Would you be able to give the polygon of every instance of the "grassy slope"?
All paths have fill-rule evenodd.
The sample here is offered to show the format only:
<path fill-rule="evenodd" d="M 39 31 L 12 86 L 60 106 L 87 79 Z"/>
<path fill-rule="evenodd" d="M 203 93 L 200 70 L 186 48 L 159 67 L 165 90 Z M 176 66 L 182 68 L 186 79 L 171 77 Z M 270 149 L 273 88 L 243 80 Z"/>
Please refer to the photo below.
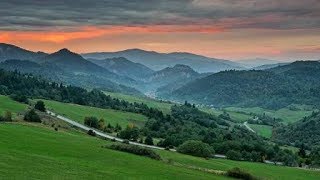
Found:
<path fill-rule="evenodd" d="M 17 113 L 22 112 L 27 108 L 27 105 L 25 104 L 19 103 L 10 99 L 8 96 L 4 96 L 0 95 L 0 115 L 3 115 L 5 111 L 10 111 L 14 114 L 13 115 Z"/>
<path fill-rule="evenodd" d="M 162 157 L 168 158 L 175 162 L 192 166 L 196 166 L 198 167 L 225 171 L 234 167 L 238 167 L 247 171 L 260 178 L 265 179 L 294 180 L 298 180 L 298 179 L 302 180 L 306 179 L 311 180 L 316 180 L 320 179 L 320 171 L 314 171 L 287 167 L 270 165 L 266 164 L 259 163 L 245 162 L 235 161 L 223 159 L 213 159 L 207 160 L 195 157 L 172 152 L 163 151 L 159 151 Z"/>
<path fill-rule="evenodd" d="M 252 116 L 242 113 L 234 111 L 228 110 L 226 108 L 226 111 L 235 122 L 237 122 L 241 123 L 247 121 L 247 120 L 252 118 Z M 218 116 L 223 113 L 223 110 L 212 109 L 206 108 L 201 108 L 202 111 Z"/>
<path fill-rule="evenodd" d="M 100 119 L 100 118 L 104 118 L 104 120 L 114 126 L 117 122 L 118 123 L 123 127 L 127 126 L 130 122 L 138 126 L 141 126 L 148 118 L 145 116 L 138 114 L 125 112 L 109 109 L 104 109 L 78 105 L 58 102 L 54 101 L 44 100 L 46 107 L 61 115 L 63 115 L 71 119 L 79 122 L 83 122 L 85 117 L 90 116 L 94 116 Z"/>
<path fill-rule="evenodd" d="M 285 123 L 292 123 L 297 121 L 303 118 L 303 117 L 311 115 L 312 111 L 313 110 L 302 110 L 304 109 L 296 110 L 291 110 L 287 108 L 283 108 L 278 110 L 269 110 L 257 107 L 251 108 L 240 108 L 230 107 L 232 108 L 227 108 L 227 110 L 232 111 L 238 111 L 242 112 L 258 114 L 262 114 L 264 113 L 270 117 L 279 118 L 283 119 Z"/>
<path fill-rule="evenodd" d="M 66 179 L 126 179 L 130 178 L 135 179 L 224 179 L 224 177 L 198 171 L 170 165 L 160 161 L 152 160 L 148 158 L 102 148 L 107 142 L 75 132 L 56 132 L 51 129 L 27 125 L 15 124 L 0 124 L 0 179 Z"/>
<path fill-rule="evenodd" d="M 259 135 L 263 137 L 270 138 L 271 138 L 272 134 L 272 127 L 267 125 L 263 125 L 251 124 L 247 124 Z"/>
<path fill-rule="evenodd" d="M 149 107 L 156 108 L 163 111 L 164 113 L 169 114 L 170 114 L 171 110 L 171 107 L 173 104 L 166 102 L 162 102 L 151 98 L 145 97 L 140 97 L 128 95 L 122 94 L 121 93 L 105 92 L 105 94 L 109 95 L 112 97 L 118 98 L 124 100 L 125 100 L 132 103 L 135 102 L 139 103 L 143 103 L 149 106 Z"/>

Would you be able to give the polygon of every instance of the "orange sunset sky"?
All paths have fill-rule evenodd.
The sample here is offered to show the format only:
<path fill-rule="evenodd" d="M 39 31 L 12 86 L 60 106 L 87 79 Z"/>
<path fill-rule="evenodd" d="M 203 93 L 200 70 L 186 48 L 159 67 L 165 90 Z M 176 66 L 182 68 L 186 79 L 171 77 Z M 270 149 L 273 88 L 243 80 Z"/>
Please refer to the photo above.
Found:
<path fill-rule="evenodd" d="M 254 0 L 235 1 L 231 0 L 183 0 L 171 1 L 167 0 L 159 1 L 152 0 L 148 1 L 140 1 L 112 0 L 100 1 L 96 0 L 90 1 L 81 0 L 75 4 L 71 1 L 43 1 L 33 0 L 29 1 L 13 0 L 13 1 L 0 1 L 0 42 L 13 44 L 34 51 L 53 52 L 65 47 L 78 53 L 104 51 L 115 51 L 133 48 L 138 48 L 163 52 L 189 52 L 214 57 L 234 60 L 261 57 L 282 60 L 313 59 L 320 59 L 320 0 L 312 0 L 301 1 L 295 0 L 268 0 L 264 1 Z"/>

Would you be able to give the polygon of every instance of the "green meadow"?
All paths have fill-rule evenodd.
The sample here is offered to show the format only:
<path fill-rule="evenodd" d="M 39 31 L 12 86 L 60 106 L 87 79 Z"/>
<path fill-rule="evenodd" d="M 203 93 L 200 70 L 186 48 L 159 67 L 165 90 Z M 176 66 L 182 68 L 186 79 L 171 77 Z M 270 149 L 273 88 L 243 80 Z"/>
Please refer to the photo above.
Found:
<path fill-rule="evenodd" d="M 170 114 L 171 112 L 171 105 L 172 107 L 173 103 L 166 102 L 150 98 L 146 97 L 139 97 L 137 96 L 127 95 L 119 93 L 109 92 L 105 92 L 105 94 L 109 95 L 112 97 L 117 98 L 123 100 L 125 100 L 132 103 L 136 102 L 137 103 L 143 103 L 149 106 L 149 107 L 156 108 L 162 111 L 167 114 Z"/>
<path fill-rule="evenodd" d="M 93 116 L 99 118 L 103 118 L 107 124 L 108 123 L 109 123 L 114 126 L 118 123 L 120 126 L 125 127 L 131 123 L 141 127 L 148 118 L 147 117 L 140 114 L 133 113 L 120 111 L 111 109 L 105 109 L 86 106 L 68 103 L 63 103 L 55 101 L 46 100 L 42 100 L 45 102 L 46 107 L 54 112 L 67 117 L 73 120 L 83 123 L 85 117 Z"/>
<path fill-rule="evenodd" d="M 9 111 L 13 113 L 14 117 L 17 113 L 22 112 L 27 108 L 27 105 L 25 104 L 19 103 L 15 101 L 14 101 L 7 96 L 4 96 L 0 95 L 0 115 L 2 115 L 6 112 L 4 111 Z"/>
<path fill-rule="evenodd" d="M 263 137 L 267 138 L 271 138 L 272 134 L 272 127 L 267 125 L 262 125 L 252 124 L 248 124 L 257 134 Z"/>
<path fill-rule="evenodd" d="M 152 159 L 112 150 L 101 147 L 111 142 L 105 141 L 76 132 L 70 131 L 66 132 L 61 130 L 57 132 L 52 129 L 44 127 L 31 125 L 8 123 L 0 123 L 0 179 L 95 179 L 226 179 L 225 177 L 200 171 L 168 164 L 163 161 L 152 160 Z"/>
<path fill-rule="evenodd" d="M 159 161 L 122 152 L 116 151 L 101 147 L 112 142 L 95 138 L 73 130 L 63 130 L 55 131 L 51 128 L 46 127 L 42 125 L 9 123 L 2 123 L 0 126 L 0 156 L 0 179 L 24 179 L 28 176 L 28 179 L 64 179 L 66 176 L 69 179 L 103 179 L 107 178 L 116 179 L 227 179 L 225 176 L 214 174 L 221 171 L 226 171 L 232 168 L 237 167 L 241 168 L 262 179 L 288 179 L 292 180 L 299 179 L 320 179 L 320 172 L 308 170 L 257 163 L 234 161 L 222 159 L 206 159 L 185 155 L 179 153 L 166 151 L 157 151 L 161 156 L 163 160 Z"/>
<path fill-rule="evenodd" d="M 313 111 L 314 110 L 307 108 L 302 107 L 304 106 L 298 106 L 299 108 L 292 110 L 289 108 L 284 108 L 277 110 L 271 110 L 258 107 L 248 108 L 242 108 L 234 107 L 226 108 L 226 110 L 231 111 L 238 112 L 242 112 L 248 114 L 248 113 L 259 114 L 261 115 L 265 113 L 266 115 L 274 118 L 278 118 L 282 119 L 284 123 L 292 123 L 302 119 L 304 117 L 311 115 L 311 114 Z"/>

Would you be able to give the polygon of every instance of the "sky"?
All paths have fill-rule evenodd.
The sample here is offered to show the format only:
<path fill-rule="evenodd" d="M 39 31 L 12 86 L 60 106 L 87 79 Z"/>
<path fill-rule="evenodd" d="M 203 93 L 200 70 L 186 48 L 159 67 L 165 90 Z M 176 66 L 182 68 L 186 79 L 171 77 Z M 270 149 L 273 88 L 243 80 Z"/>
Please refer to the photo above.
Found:
<path fill-rule="evenodd" d="M 236 60 L 256 58 L 266 58 L 282 60 L 320 59 L 320 0 L 51 0 L 0 0 L 0 42 L 13 44 L 34 51 L 53 52 L 65 47 L 79 53 L 91 52 L 114 51 L 136 48 L 161 52 L 189 52 L 217 58 Z"/>

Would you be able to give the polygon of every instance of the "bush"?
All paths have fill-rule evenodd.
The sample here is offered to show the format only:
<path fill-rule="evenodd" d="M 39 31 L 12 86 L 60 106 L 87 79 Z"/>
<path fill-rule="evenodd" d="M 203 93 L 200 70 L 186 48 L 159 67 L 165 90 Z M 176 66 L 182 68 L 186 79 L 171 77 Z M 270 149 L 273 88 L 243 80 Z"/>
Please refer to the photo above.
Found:
<path fill-rule="evenodd" d="M 159 154 L 158 154 L 154 151 L 150 149 L 145 148 L 134 145 L 122 144 L 113 144 L 108 148 L 116 150 L 130 153 L 142 156 L 144 156 L 157 160 L 161 160 L 161 158 Z"/>
<path fill-rule="evenodd" d="M 12 113 L 10 111 L 6 111 L 4 114 L 4 116 L 0 116 L 0 122 L 3 121 L 11 122 L 12 120 Z"/>
<path fill-rule="evenodd" d="M 35 111 L 36 110 L 32 109 L 26 113 L 24 117 L 24 120 L 30 122 L 41 122 L 41 118 L 39 116 Z"/>
<path fill-rule="evenodd" d="M 96 136 L 96 133 L 92 130 L 91 129 L 86 133 L 91 136 Z"/>
<path fill-rule="evenodd" d="M 45 112 L 46 110 L 45 105 L 43 101 L 37 101 L 35 105 L 35 109 L 39 110 L 40 111 Z"/>
<path fill-rule="evenodd" d="M 190 140 L 185 142 L 181 145 L 178 147 L 177 151 L 184 154 L 187 154 L 200 157 L 210 157 L 214 154 L 214 150 L 207 144 L 200 141 Z"/>
<path fill-rule="evenodd" d="M 119 133 L 119 137 L 123 139 L 129 139 L 127 140 L 137 141 L 138 138 L 140 133 L 138 128 L 134 126 L 127 126 L 127 128 Z"/>
<path fill-rule="evenodd" d="M 90 127 L 98 129 L 99 127 L 99 122 L 97 118 L 95 117 L 85 117 L 84 122 L 84 124 Z"/>
<path fill-rule="evenodd" d="M 145 140 L 145 144 L 150 145 L 154 145 L 152 137 L 149 135 L 148 135 Z"/>
<path fill-rule="evenodd" d="M 234 160 L 241 160 L 242 156 L 240 152 L 232 150 L 230 150 L 226 153 L 226 157 L 229 159 Z"/>
<path fill-rule="evenodd" d="M 11 94 L 10 97 L 12 99 L 15 101 L 23 103 L 28 104 L 28 102 L 29 102 L 27 97 L 25 95 L 15 94 Z"/>
<path fill-rule="evenodd" d="M 241 179 L 246 180 L 254 180 L 258 179 L 254 177 L 254 176 L 247 172 L 242 170 L 241 169 L 236 167 L 237 168 L 234 168 L 230 170 L 228 170 L 226 175 L 230 177 Z"/>

